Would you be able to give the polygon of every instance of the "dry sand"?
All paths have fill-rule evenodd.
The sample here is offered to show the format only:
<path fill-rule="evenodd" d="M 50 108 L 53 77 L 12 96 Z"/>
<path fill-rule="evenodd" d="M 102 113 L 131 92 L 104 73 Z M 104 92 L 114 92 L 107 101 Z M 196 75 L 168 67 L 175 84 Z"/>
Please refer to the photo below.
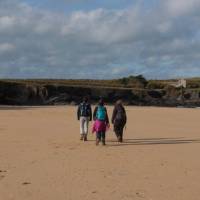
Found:
<path fill-rule="evenodd" d="M 194 109 L 156 108 L 127 107 L 128 123 L 125 133 L 125 140 L 123 144 L 118 144 L 112 131 L 107 132 L 107 146 L 95 146 L 94 136 L 90 133 L 88 142 L 79 141 L 79 125 L 76 119 L 76 107 L 62 106 L 64 107 L 57 107 L 33 108 L 29 107 L 19 108 L 10 108 L 6 107 L 0 108 L 0 200 L 135 200 L 139 199 L 150 200 L 200 200 L 200 160 L 198 156 L 200 151 L 200 110 Z M 109 107 L 109 114 L 111 114 L 112 107 Z"/>

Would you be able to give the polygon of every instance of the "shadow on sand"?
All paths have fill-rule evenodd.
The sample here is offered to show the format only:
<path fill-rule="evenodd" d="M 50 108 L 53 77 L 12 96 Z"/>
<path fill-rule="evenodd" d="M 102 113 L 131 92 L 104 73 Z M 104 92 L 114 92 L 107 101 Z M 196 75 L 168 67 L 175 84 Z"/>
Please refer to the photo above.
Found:
<path fill-rule="evenodd" d="M 107 146 L 119 146 L 136 145 L 155 145 L 178 144 L 185 144 L 196 143 L 200 143 L 200 139 L 186 139 L 182 137 L 178 137 L 180 138 L 146 138 L 136 139 L 124 139 L 124 142 L 122 143 L 117 143 L 117 141 L 112 140 L 108 140 L 107 142 Z M 109 144 L 115 142 L 117 144 Z"/>

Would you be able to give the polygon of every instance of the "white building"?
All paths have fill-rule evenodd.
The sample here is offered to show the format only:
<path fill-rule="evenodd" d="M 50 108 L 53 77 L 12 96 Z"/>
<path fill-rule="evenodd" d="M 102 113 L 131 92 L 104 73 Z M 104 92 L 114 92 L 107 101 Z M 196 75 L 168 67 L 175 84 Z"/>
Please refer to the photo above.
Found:
<path fill-rule="evenodd" d="M 185 79 L 181 79 L 176 82 L 171 83 L 169 84 L 177 88 L 181 87 L 186 88 L 187 84 L 187 81 Z"/>

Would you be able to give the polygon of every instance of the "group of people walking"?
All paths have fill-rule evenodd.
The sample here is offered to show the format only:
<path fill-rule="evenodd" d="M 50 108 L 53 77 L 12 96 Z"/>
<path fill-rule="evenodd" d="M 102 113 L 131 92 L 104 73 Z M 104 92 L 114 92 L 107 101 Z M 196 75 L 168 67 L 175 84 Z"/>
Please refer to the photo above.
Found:
<path fill-rule="evenodd" d="M 99 144 L 101 141 L 103 146 L 107 143 L 105 141 L 106 139 L 106 131 L 109 129 L 110 125 L 109 119 L 106 107 L 105 106 L 103 98 L 100 98 L 98 104 L 95 108 L 93 113 L 92 114 L 92 109 L 87 97 L 84 97 L 82 103 L 79 104 L 77 111 L 77 118 L 80 122 L 80 140 L 87 141 L 88 129 L 89 122 L 93 120 L 94 121 L 92 129 L 92 133 L 96 133 L 96 145 L 100 145 Z M 118 142 L 123 142 L 123 130 L 126 124 L 127 120 L 126 112 L 121 100 L 118 100 L 115 105 L 113 111 L 111 121 L 113 125 L 114 129 Z"/>

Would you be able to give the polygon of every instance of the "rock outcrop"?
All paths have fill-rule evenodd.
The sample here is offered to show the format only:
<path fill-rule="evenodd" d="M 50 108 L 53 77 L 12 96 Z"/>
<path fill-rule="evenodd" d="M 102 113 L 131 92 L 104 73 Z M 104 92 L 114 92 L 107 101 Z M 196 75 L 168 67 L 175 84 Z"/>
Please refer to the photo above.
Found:
<path fill-rule="evenodd" d="M 180 89 L 170 86 L 163 89 L 156 90 L 154 89 L 135 89 L 105 88 L 95 87 L 73 86 L 50 84 L 25 83 L 7 82 L 0 81 L 0 104 L 5 105 L 46 105 L 69 104 L 73 105 L 79 103 L 84 96 L 89 96 L 91 103 L 96 103 L 100 96 L 104 98 L 106 102 L 110 104 L 114 103 L 118 99 L 123 99 L 127 105 L 133 105 L 156 106 L 187 106 L 191 107 L 196 106 L 200 106 L 200 91 L 197 89 Z"/>

